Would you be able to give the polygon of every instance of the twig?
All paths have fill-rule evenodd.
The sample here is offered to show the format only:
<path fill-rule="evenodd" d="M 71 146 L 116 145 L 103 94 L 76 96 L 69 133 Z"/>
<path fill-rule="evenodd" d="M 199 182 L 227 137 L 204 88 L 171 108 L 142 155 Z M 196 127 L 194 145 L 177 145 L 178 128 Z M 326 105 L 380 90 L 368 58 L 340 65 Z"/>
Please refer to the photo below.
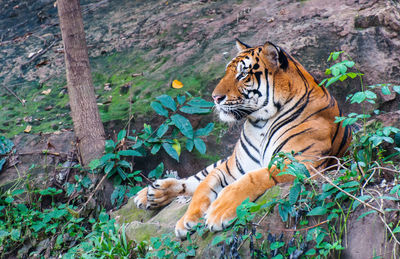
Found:
<path fill-rule="evenodd" d="M 107 176 L 107 174 L 104 174 L 104 175 L 94 190 L 91 194 L 88 199 L 85 203 L 79 210 L 77 213 L 78 214 L 80 214 L 82 212 L 83 208 L 85 208 L 94 195 L 102 184 L 105 179 Z"/>
<path fill-rule="evenodd" d="M 368 170 L 367 172 L 369 172 L 369 171 L 377 169 L 384 170 L 396 173 L 400 173 L 400 171 L 384 167 L 382 167 L 378 166 L 380 167 L 375 167 Z"/>
<path fill-rule="evenodd" d="M 41 154 L 46 155 L 63 156 L 67 156 L 67 153 L 60 152 L 56 152 L 45 150 L 36 150 L 38 151 L 26 152 L 22 152 L 24 153 L 18 152 L 18 155 L 26 155 Z"/>
<path fill-rule="evenodd" d="M 15 92 L 14 92 L 9 88 L 5 85 L 3 84 L 2 86 L 10 93 L 19 100 L 19 102 L 23 105 L 21 106 L 25 106 L 25 102 L 27 101 L 21 99 L 17 96 Z"/>
<path fill-rule="evenodd" d="M 323 221 L 315 225 L 300 229 L 273 229 L 275 230 L 287 232 L 305 231 L 307 231 L 308 230 L 324 224 L 328 222 L 330 220 L 326 220 L 324 221 Z"/>
<path fill-rule="evenodd" d="M 362 204 L 378 212 L 383 215 L 384 213 L 385 212 L 359 199 L 353 195 L 344 190 L 335 184 L 327 177 L 322 174 L 316 169 L 311 165 L 310 164 L 310 168 L 317 174 L 323 178 L 330 184 L 339 190 L 344 193 L 348 196 L 356 200 Z"/>
<path fill-rule="evenodd" d="M 59 41 L 60 40 L 54 40 L 52 43 L 43 50 L 42 50 L 31 57 L 28 61 L 21 65 L 24 66 L 28 64 L 35 60 L 39 57 L 44 54 L 50 49 L 54 46 L 55 43 Z"/>

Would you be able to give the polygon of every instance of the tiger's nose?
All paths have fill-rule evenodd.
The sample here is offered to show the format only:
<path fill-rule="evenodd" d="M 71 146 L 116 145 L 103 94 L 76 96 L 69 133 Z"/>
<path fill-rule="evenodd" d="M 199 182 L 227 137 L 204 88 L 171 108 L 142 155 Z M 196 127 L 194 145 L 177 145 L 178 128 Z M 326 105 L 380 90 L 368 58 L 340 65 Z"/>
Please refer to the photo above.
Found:
<path fill-rule="evenodd" d="M 215 103 L 220 104 L 226 97 L 226 95 L 213 95 L 212 98 L 214 99 Z"/>

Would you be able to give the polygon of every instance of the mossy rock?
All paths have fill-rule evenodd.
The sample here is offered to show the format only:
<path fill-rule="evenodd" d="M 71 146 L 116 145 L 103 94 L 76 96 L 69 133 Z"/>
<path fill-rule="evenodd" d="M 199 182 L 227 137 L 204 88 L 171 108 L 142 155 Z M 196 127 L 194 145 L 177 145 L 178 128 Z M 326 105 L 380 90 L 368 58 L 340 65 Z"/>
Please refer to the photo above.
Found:
<path fill-rule="evenodd" d="M 119 223 L 126 223 L 126 234 L 128 239 L 139 243 L 152 237 L 160 237 L 164 234 L 169 233 L 173 233 L 176 222 L 183 216 L 188 207 L 188 203 L 185 203 L 174 201 L 164 208 L 158 211 L 150 211 L 138 209 L 131 198 L 128 203 L 119 210 L 112 213 L 112 217 L 116 218 Z M 206 233 L 201 237 L 195 233 L 192 237 L 193 242 L 198 246 L 196 254 L 201 257 L 219 258 L 221 247 L 210 245 L 216 234 L 212 233 Z M 270 189 L 255 202 L 258 203 L 264 203 L 272 200 L 272 199 L 284 196 L 289 191 L 290 184 L 286 184 L 284 185 L 276 186 Z M 263 215 L 259 214 L 257 218 L 261 218 Z M 244 255 L 249 251 L 243 250 Z M 185 241 L 182 246 L 187 246 Z"/>

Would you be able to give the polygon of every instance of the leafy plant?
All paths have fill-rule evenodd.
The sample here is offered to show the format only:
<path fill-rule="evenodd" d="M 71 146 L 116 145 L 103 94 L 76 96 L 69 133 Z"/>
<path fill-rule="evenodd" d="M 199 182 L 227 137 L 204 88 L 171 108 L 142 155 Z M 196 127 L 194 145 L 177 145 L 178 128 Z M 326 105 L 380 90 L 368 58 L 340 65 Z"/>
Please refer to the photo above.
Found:
<path fill-rule="evenodd" d="M 0 136 L 0 173 L 2 169 L 7 160 L 7 155 L 11 152 L 13 147 L 14 147 L 14 143 L 10 140 L 4 137 L 5 136 Z"/>

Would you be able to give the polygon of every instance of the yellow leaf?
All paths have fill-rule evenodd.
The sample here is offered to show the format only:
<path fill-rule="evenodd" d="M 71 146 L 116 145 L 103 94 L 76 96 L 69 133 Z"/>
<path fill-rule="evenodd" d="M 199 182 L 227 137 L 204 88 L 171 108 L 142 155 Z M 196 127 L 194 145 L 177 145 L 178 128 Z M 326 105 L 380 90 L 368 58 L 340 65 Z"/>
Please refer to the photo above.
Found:
<path fill-rule="evenodd" d="M 41 93 L 45 95 L 49 95 L 52 90 L 50 89 L 48 89 L 41 92 Z"/>
<path fill-rule="evenodd" d="M 181 153 L 181 146 L 178 140 L 177 139 L 173 139 L 174 143 L 173 145 L 172 143 L 172 147 L 178 154 L 179 157 Z"/>
<path fill-rule="evenodd" d="M 183 87 L 183 83 L 177 80 L 174 80 L 172 83 L 172 87 L 178 89 Z"/>
<path fill-rule="evenodd" d="M 32 127 L 31 125 L 28 125 L 24 131 L 25 133 L 29 133 L 31 131 Z"/>

